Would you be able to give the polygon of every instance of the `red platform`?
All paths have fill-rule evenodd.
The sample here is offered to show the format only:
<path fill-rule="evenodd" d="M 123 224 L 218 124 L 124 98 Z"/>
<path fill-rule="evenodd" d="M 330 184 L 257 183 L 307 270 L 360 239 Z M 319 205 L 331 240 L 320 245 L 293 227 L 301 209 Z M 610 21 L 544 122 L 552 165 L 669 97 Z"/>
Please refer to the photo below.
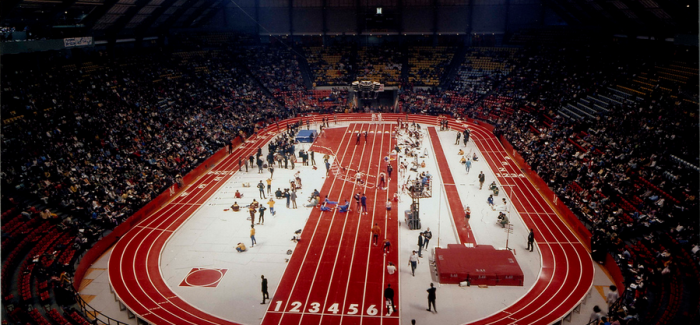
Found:
<path fill-rule="evenodd" d="M 497 250 L 489 245 L 480 245 L 473 247 L 468 247 L 457 244 L 449 244 L 447 248 L 435 248 L 436 259 L 437 263 L 437 269 L 441 284 L 449 283 L 458 284 L 463 281 L 469 280 L 472 285 L 482 285 L 523 286 L 523 273 L 512 252 L 508 250 Z"/>

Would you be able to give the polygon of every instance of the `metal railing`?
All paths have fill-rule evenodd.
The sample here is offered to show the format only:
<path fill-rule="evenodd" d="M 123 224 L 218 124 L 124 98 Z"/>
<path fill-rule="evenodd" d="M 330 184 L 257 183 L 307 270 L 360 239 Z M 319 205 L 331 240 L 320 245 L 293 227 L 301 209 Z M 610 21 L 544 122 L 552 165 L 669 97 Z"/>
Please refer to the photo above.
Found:
<path fill-rule="evenodd" d="M 127 323 L 125 323 L 112 318 L 102 313 L 91 306 L 82 298 L 78 292 L 73 291 L 76 302 L 80 308 L 82 313 L 90 323 L 95 324 L 118 325 L 130 325 Z M 119 304 L 121 310 L 126 310 L 126 306 L 124 306 L 121 302 L 117 300 Z M 129 318 L 133 318 L 133 314 L 127 310 L 128 315 L 129 313 Z"/>

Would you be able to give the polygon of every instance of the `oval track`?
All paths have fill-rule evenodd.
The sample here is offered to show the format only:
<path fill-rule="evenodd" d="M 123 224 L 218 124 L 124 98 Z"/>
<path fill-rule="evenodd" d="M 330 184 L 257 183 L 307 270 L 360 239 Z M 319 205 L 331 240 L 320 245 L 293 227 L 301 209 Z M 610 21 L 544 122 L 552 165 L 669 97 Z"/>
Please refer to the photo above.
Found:
<path fill-rule="evenodd" d="M 512 189 L 507 194 L 528 228 L 535 228 L 538 238 L 537 245 L 541 253 L 542 269 L 533 287 L 522 297 L 512 305 L 487 317 L 471 322 L 473 324 L 534 324 L 553 323 L 567 314 L 583 300 L 592 285 L 594 270 L 593 264 L 585 247 L 554 211 L 527 178 L 518 176 L 520 172 L 508 157 L 504 149 L 492 133 L 480 125 L 459 123 L 451 118 L 450 125 L 462 131 L 467 124 L 472 131 L 472 137 L 492 170 L 506 168 L 507 177 L 499 173 L 498 180 L 506 188 Z M 178 228 L 201 207 L 238 168 L 238 158 L 247 156 L 263 145 L 279 131 L 273 124 L 254 143 L 237 150 L 223 159 L 213 170 L 220 173 L 207 173 L 185 190 L 185 194 L 176 198 L 170 203 L 141 222 L 125 235 L 114 247 L 109 263 L 109 280 L 116 295 L 129 309 L 141 318 L 155 324 L 235 324 L 235 322 L 211 315 L 191 305 L 176 295 L 165 282 L 160 271 L 160 257 L 167 241 Z M 370 114 L 338 114 L 340 121 L 370 121 Z M 412 114 L 409 120 L 431 125 L 438 125 L 438 118 Z M 406 117 L 402 114 L 383 114 L 387 122 Z M 293 119 L 280 123 L 280 129 L 297 120 Z M 288 324 L 280 316 L 279 324 Z M 299 319 L 291 318 L 292 323 L 297 324 Z M 227 176 L 215 181 L 222 173 Z M 509 165 L 503 165 L 502 161 L 511 161 Z"/>

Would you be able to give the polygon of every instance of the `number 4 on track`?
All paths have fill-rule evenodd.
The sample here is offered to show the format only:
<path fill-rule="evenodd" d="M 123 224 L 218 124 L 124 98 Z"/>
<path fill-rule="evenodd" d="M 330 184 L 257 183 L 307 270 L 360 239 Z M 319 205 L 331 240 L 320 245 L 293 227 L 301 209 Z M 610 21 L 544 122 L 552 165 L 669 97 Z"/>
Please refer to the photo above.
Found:
<path fill-rule="evenodd" d="M 328 311 L 334 313 L 332 314 L 337 314 L 339 311 L 339 304 L 337 303 L 333 303 L 328 309 Z"/>

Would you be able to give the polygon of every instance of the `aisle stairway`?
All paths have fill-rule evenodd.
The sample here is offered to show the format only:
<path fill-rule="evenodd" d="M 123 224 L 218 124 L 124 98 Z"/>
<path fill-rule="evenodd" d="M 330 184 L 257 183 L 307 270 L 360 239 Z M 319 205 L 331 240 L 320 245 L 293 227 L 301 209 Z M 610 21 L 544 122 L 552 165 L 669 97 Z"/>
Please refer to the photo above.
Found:
<path fill-rule="evenodd" d="M 464 44 L 460 44 L 455 53 L 450 64 L 443 75 L 440 83 L 440 87 L 444 89 L 448 88 L 451 84 L 465 59 L 467 48 Z"/>
<path fill-rule="evenodd" d="M 298 46 L 294 46 L 293 49 L 294 53 L 296 53 L 295 57 L 299 64 L 299 67 L 306 89 L 313 89 L 313 80 L 311 71 L 307 60 L 306 59 L 306 54 L 302 48 Z"/>

